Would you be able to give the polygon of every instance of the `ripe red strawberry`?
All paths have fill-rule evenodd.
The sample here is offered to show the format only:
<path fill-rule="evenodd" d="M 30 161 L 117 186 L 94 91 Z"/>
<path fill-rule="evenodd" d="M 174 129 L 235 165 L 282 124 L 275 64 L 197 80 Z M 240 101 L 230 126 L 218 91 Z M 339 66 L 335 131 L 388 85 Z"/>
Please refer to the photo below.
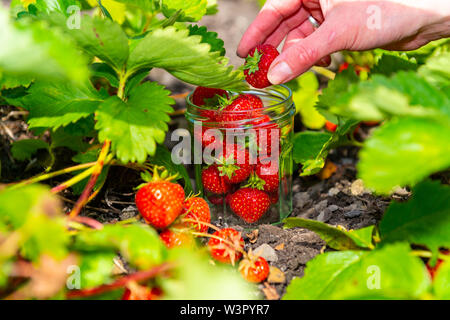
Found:
<path fill-rule="evenodd" d="M 155 168 L 153 180 L 149 182 L 139 189 L 136 195 L 135 200 L 138 210 L 146 221 L 154 227 L 160 229 L 166 228 L 178 217 L 182 210 L 185 196 L 184 191 L 181 185 L 164 180 L 159 179 Z"/>
<path fill-rule="evenodd" d="M 167 229 L 160 233 L 160 238 L 166 246 L 167 248 L 182 247 L 192 247 L 194 243 L 193 239 L 188 233 L 174 228 L 175 229 Z"/>
<path fill-rule="evenodd" d="M 224 179 L 226 183 L 233 184 L 239 183 L 247 179 L 253 170 L 253 165 L 250 164 L 250 156 L 247 150 L 241 147 L 237 144 L 233 144 L 231 145 L 225 145 L 222 151 L 218 157 L 217 166 L 220 174 Z"/>
<path fill-rule="evenodd" d="M 229 97 L 227 91 L 220 89 L 203 87 L 199 86 L 194 91 L 192 95 L 192 103 L 197 106 L 217 106 L 217 102 L 216 95 L 221 96 L 227 98 Z"/>
<path fill-rule="evenodd" d="M 327 120 L 326 121 L 325 126 L 326 130 L 327 130 L 331 132 L 335 132 L 337 128 L 337 125 Z"/>
<path fill-rule="evenodd" d="M 223 176 L 220 176 L 219 170 L 217 169 L 217 165 L 213 164 L 207 168 L 202 170 L 202 178 L 201 176 L 203 186 L 206 191 L 217 194 L 223 194 L 227 193 L 230 189 L 230 185 L 226 182 Z"/>
<path fill-rule="evenodd" d="M 272 121 L 268 115 L 259 115 L 258 118 L 252 121 L 252 127 L 254 128 L 256 135 L 256 139 L 259 155 L 262 157 L 272 156 L 272 136 L 278 135 L 278 139 L 273 138 L 278 142 L 278 154 L 279 152 L 280 130 L 278 125 Z M 275 154 L 274 157 L 278 157 Z"/>
<path fill-rule="evenodd" d="M 251 85 L 256 88 L 264 88 L 271 85 L 267 77 L 268 71 L 272 63 L 279 54 L 277 50 L 274 46 L 266 44 L 262 44 L 257 46 L 250 51 L 245 63 L 244 68 L 244 73 L 246 77 L 247 82 Z"/>
<path fill-rule="evenodd" d="M 370 70 L 370 68 L 366 66 L 367 67 L 365 67 L 358 65 L 354 65 L 355 74 L 359 76 L 362 71 L 369 72 Z M 338 73 L 340 73 L 349 68 L 349 64 L 348 62 L 344 62 L 339 66 Z"/>
<path fill-rule="evenodd" d="M 140 285 L 136 283 L 131 284 L 133 285 L 128 285 L 132 288 L 126 288 L 123 294 L 121 299 L 124 300 L 159 300 L 161 297 L 163 293 L 161 289 L 156 287 L 154 288 L 150 288 L 143 286 Z"/>
<path fill-rule="evenodd" d="M 252 95 L 240 95 L 232 100 L 223 101 L 224 106 L 221 109 L 220 114 L 216 118 L 217 122 L 222 122 L 224 127 L 229 128 L 233 128 L 239 125 L 233 122 L 250 119 L 253 117 L 253 109 L 260 109 L 259 97 L 248 97 Z"/>
<path fill-rule="evenodd" d="M 278 191 L 279 183 L 279 175 L 278 164 L 271 164 L 270 162 L 265 164 L 259 163 L 256 167 L 256 168 L 255 172 L 258 177 L 264 181 L 263 188 L 264 191 L 270 193 L 277 191 Z"/>
<path fill-rule="evenodd" d="M 200 223 L 189 222 L 186 223 L 196 228 L 200 232 L 208 232 L 208 225 L 202 224 L 200 222 L 210 223 L 211 219 L 210 209 L 207 202 L 203 198 L 199 197 L 192 197 L 185 200 L 183 208 L 183 214 L 187 214 L 183 218 L 199 221 Z"/>
<path fill-rule="evenodd" d="M 215 196 L 209 196 L 208 199 L 212 204 L 217 205 L 223 205 L 224 201 L 224 197 L 222 196 L 217 196 L 213 195 Z M 229 200 L 231 196 L 231 193 L 228 193 L 225 197 L 225 203 L 228 204 L 229 204 Z"/>
<path fill-rule="evenodd" d="M 235 261 L 239 260 L 242 256 L 242 253 L 238 250 L 243 250 L 244 246 L 244 241 L 241 235 L 241 233 L 232 228 L 225 228 L 220 230 L 213 233 L 215 237 L 211 237 L 208 243 L 208 247 L 210 251 L 213 258 L 223 263 L 230 263 L 234 266 Z M 223 240 L 216 239 L 217 237 L 223 239 Z"/>
<path fill-rule="evenodd" d="M 264 191 L 249 187 L 244 187 L 233 193 L 230 199 L 230 206 L 234 213 L 241 217 L 245 222 L 249 223 L 253 223 L 257 221 L 266 213 L 269 208 L 271 203 L 268 195 Z"/>
<path fill-rule="evenodd" d="M 269 274 L 270 268 L 266 260 L 262 257 L 253 255 L 251 251 L 248 254 L 248 258 L 242 260 L 239 265 L 239 270 L 244 278 L 246 280 L 253 283 L 259 283 L 263 281 L 267 278 Z"/>

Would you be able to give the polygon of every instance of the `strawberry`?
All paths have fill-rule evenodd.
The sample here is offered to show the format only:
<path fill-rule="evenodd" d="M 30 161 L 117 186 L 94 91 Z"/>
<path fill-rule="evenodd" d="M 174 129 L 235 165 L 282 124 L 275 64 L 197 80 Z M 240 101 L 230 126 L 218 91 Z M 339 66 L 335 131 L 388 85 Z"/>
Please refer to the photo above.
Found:
<path fill-rule="evenodd" d="M 256 140 L 259 154 L 261 157 L 272 156 L 272 135 L 275 134 L 275 130 L 278 131 L 278 138 L 277 140 L 279 145 L 280 130 L 277 124 L 272 122 L 272 121 L 268 115 L 260 115 L 258 118 L 252 121 L 252 127 L 254 128 L 256 135 Z M 266 136 L 265 141 L 263 140 Z"/>
<path fill-rule="evenodd" d="M 264 281 L 268 277 L 270 269 L 268 263 L 263 257 L 254 255 L 251 251 L 248 253 L 248 257 L 242 260 L 239 265 L 239 270 L 244 278 L 246 280 L 253 283 L 258 283 Z"/>
<path fill-rule="evenodd" d="M 214 196 L 209 196 L 208 199 L 212 204 L 217 205 L 223 205 L 224 201 L 224 197 L 222 196 L 218 196 L 212 195 Z M 231 193 L 228 193 L 225 197 L 225 203 L 228 204 L 229 204 L 229 200 L 231 196 Z"/>
<path fill-rule="evenodd" d="M 244 72 L 247 82 L 251 85 L 256 88 L 264 88 L 271 85 L 267 77 L 268 71 L 272 63 L 279 54 L 277 50 L 274 46 L 266 44 L 262 44 L 257 46 L 250 51 L 246 59 L 244 66 Z"/>
<path fill-rule="evenodd" d="M 253 165 L 250 164 L 250 156 L 247 150 L 243 148 L 236 144 L 230 145 L 225 145 L 223 149 L 218 158 L 217 167 L 221 175 L 224 179 L 226 183 L 233 184 L 239 183 L 243 181 L 248 178 L 251 173 L 253 169 Z"/>
<path fill-rule="evenodd" d="M 231 263 L 233 266 L 235 261 L 239 260 L 242 256 L 241 250 L 243 250 L 244 246 L 244 241 L 241 235 L 241 233 L 232 228 L 224 228 L 213 233 L 213 237 L 211 237 L 208 243 L 208 247 L 211 253 L 212 257 L 219 261 L 223 263 Z M 224 240 L 216 239 L 220 238 Z"/>
<path fill-rule="evenodd" d="M 220 115 L 216 117 L 216 121 L 224 123 L 224 127 L 233 128 L 238 125 L 233 122 L 250 119 L 253 117 L 253 109 L 260 109 L 263 105 L 261 100 L 259 97 L 249 94 L 244 94 L 238 96 L 232 100 L 222 100 L 223 105 L 221 109 Z"/>
<path fill-rule="evenodd" d="M 263 188 L 264 191 L 270 193 L 276 192 L 278 190 L 279 182 L 279 174 L 278 165 L 274 166 L 274 168 L 272 168 L 273 163 L 272 165 L 270 162 L 265 164 L 259 163 L 256 167 L 256 168 L 255 172 L 258 177 L 259 178 L 264 181 Z"/>
<path fill-rule="evenodd" d="M 201 222 L 210 223 L 211 219 L 210 209 L 207 202 L 203 198 L 199 197 L 192 197 L 185 200 L 183 208 L 183 213 L 185 214 L 184 218 L 194 220 Z M 208 226 L 200 223 L 188 222 L 187 224 L 192 226 L 196 228 L 200 232 L 208 232 Z"/>
<path fill-rule="evenodd" d="M 217 105 L 217 101 L 216 96 L 219 96 L 227 98 L 229 97 L 227 91 L 220 89 L 203 87 L 199 86 L 194 91 L 192 95 L 192 103 L 197 106 L 215 106 Z"/>
<path fill-rule="evenodd" d="M 175 229 L 167 229 L 160 233 L 160 238 L 166 246 L 167 248 L 182 247 L 192 247 L 194 243 L 193 239 L 188 233 L 174 228 Z"/>
<path fill-rule="evenodd" d="M 230 189 L 230 185 L 225 181 L 224 177 L 220 175 L 218 168 L 217 170 L 217 165 L 213 164 L 207 168 L 202 170 L 201 178 L 204 189 L 209 192 L 217 194 L 223 194 L 227 193 Z"/>
<path fill-rule="evenodd" d="M 269 208 L 271 203 L 268 194 L 263 191 L 256 188 L 248 187 L 244 187 L 233 193 L 230 199 L 230 206 L 234 213 L 241 217 L 245 222 L 249 223 L 253 223 L 257 221 L 266 213 Z"/>
<path fill-rule="evenodd" d="M 358 65 L 354 65 L 355 74 L 359 76 L 362 71 L 369 72 L 370 70 L 371 69 L 367 66 L 365 67 Z M 344 62 L 339 66 L 338 73 L 340 73 L 349 68 L 349 64 L 348 62 Z"/>
<path fill-rule="evenodd" d="M 156 287 L 154 288 L 149 288 L 132 282 L 128 284 L 129 288 L 126 288 L 123 294 L 121 299 L 124 300 L 158 300 L 160 299 L 162 295 L 162 291 L 161 289 Z"/>
<path fill-rule="evenodd" d="M 278 190 L 274 192 L 268 194 L 270 199 L 271 204 L 275 204 L 278 203 L 279 198 L 279 194 Z"/>
<path fill-rule="evenodd" d="M 153 180 L 140 187 L 136 195 L 135 200 L 136 206 L 146 222 L 159 229 L 163 229 L 167 227 L 178 217 L 182 210 L 185 196 L 183 188 L 178 184 L 167 181 L 174 177 L 170 177 L 166 180 L 162 180 L 158 175 L 156 166 L 155 168 Z M 144 178 L 148 179 L 148 175 Z"/>
<path fill-rule="evenodd" d="M 337 128 L 337 125 L 327 120 L 326 121 L 325 126 L 326 130 L 327 130 L 331 132 L 335 132 Z"/>

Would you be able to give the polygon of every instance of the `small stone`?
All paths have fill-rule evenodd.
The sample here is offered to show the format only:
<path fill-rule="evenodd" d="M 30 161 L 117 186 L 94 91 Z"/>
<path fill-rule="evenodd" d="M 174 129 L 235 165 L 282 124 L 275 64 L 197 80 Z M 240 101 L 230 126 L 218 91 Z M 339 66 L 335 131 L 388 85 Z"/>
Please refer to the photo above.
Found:
<path fill-rule="evenodd" d="M 335 196 L 340 193 L 340 190 L 338 188 L 334 187 L 333 187 L 329 189 L 328 194 L 330 196 Z"/>
<path fill-rule="evenodd" d="M 327 200 L 323 200 L 321 201 L 314 206 L 314 209 L 319 212 L 324 210 L 327 206 L 328 205 L 328 201 Z"/>
<path fill-rule="evenodd" d="M 348 218 L 352 218 L 359 217 L 362 213 L 362 211 L 357 209 L 349 211 L 345 213 L 344 212 L 344 216 Z"/>
<path fill-rule="evenodd" d="M 351 186 L 350 190 L 352 195 L 357 196 L 361 195 L 365 193 L 365 190 L 363 182 L 361 179 L 356 179 L 351 185 Z"/>
<path fill-rule="evenodd" d="M 329 215 L 328 215 L 326 210 L 324 210 L 320 212 L 316 219 L 318 221 L 322 222 L 326 222 L 328 219 Z"/>
<path fill-rule="evenodd" d="M 327 211 L 333 212 L 339 209 L 340 208 L 336 205 L 330 205 L 327 209 L 329 210 Z"/>
<path fill-rule="evenodd" d="M 136 207 L 131 206 L 127 206 L 129 207 L 124 208 L 120 214 L 120 220 L 127 220 L 132 218 L 137 215 L 138 211 L 137 213 Z"/>
<path fill-rule="evenodd" d="M 278 257 L 275 251 L 271 246 L 266 243 L 264 243 L 254 250 L 253 251 L 254 254 L 262 257 L 268 261 L 275 262 L 279 261 L 278 260 Z"/>
<path fill-rule="evenodd" d="M 294 201 L 297 207 L 305 207 L 311 200 L 309 194 L 306 192 L 300 192 L 294 195 Z"/>
<path fill-rule="evenodd" d="M 299 191 L 300 191 L 300 185 L 298 184 L 294 184 L 293 188 L 292 189 L 293 192 L 295 193 Z"/>
<path fill-rule="evenodd" d="M 409 196 L 411 193 L 404 188 L 398 187 L 397 186 L 394 190 L 394 194 L 401 196 Z"/>

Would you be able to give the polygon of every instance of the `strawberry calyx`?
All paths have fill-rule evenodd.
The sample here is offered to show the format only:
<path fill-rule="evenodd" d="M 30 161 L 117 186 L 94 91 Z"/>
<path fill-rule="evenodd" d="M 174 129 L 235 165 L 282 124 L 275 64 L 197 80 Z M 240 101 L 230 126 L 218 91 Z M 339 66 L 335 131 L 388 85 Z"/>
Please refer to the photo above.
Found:
<path fill-rule="evenodd" d="M 253 188 L 260 190 L 264 190 L 264 185 L 267 183 L 262 179 L 254 172 L 252 172 L 250 176 L 247 184 L 242 187 L 243 188 L 248 188 L 246 187 Z"/>
<path fill-rule="evenodd" d="M 240 169 L 240 167 L 239 166 L 235 164 L 235 160 L 233 155 L 229 155 L 227 158 L 221 157 L 220 159 L 216 159 L 216 161 L 218 165 L 219 175 L 221 176 L 225 176 L 225 175 L 230 179 L 231 179 L 236 171 Z"/>
<path fill-rule="evenodd" d="M 204 106 L 205 106 L 210 110 L 217 110 L 217 106 L 219 105 L 220 107 L 222 99 L 225 100 L 230 100 L 230 98 L 229 98 L 224 95 L 223 96 L 218 94 L 217 94 L 213 96 L 215 97 L 209 98 L 204 98 L 204 102 L 205 102 Z"/>
<path fill-rule="evenodd" d="M 135 190 L 139 190 L 150 182 L 165 181 L 170 181 L 175 179 L 178 177 L 178 173 L 177 173 L 173 175 L 169 175 L 169 171 L 163 167 L 154 165 L 152 169 L 150 170 L 153 172 L 147 171 L 142 172 L 140 176 L 144 183 L 141 184 L 136 187 Z M 162 170 L 160 174 L 158 170 Z"/>
<path fill-rule="evenodd" d="M 219 107 L 219 108 L 217 109 L 222 110 L 226 107 L 232 104 L 233 102 L 236 98 L 236 96 L 228 97 L 221 96 L 217 95 L 217 103 Z"/>
<path fill-rule="evenodd" d="M 247 56 L 247 57 L 245 60 L 244 70 L 248 70 L 248 74 L 252 74 L 259 70 L 259 63 L 263 54 L 262 54 L 257 50 L 259 49 L 255 49 L 253 56 L 251 55 Z"/>

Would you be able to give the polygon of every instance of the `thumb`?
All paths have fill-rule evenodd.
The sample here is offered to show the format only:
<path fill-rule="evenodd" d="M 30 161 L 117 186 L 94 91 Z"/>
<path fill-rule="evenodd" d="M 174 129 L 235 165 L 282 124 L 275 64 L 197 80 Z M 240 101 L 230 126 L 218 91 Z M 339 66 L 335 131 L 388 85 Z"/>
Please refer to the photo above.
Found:
<path fill-rule="evenodd" d="M 268 79 L 273 84 L 278 84 L 286 82 L 305 72 L 321 59 L 332 53 L 340 50 L 344 47 L 342 39 L 339 39 L 336 32 L 331 23 L 326 20 L 323 24 L 309 36 L 303 39 L 299 39 L 297 43 L 293 44 L 283 51 L 273 62 L 268 73 Z"/>

